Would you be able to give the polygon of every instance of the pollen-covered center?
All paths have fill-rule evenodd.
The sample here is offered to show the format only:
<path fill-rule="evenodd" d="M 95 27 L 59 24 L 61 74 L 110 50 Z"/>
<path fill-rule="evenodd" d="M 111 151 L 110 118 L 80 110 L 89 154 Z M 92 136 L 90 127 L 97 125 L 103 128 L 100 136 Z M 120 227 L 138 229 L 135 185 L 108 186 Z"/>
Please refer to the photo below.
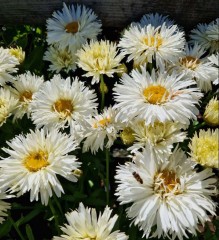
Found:
<path fill-rule="evenodd" d="M 200 63 L 200 60 L 194 57 L 190 56 L 187 56 L 185 57 L 180 60 L 180 64 L 189 69 L 194 70 L 195 70 Z"/>
<path fill-rule="evenodd" d="M 94 128 L 102 127 L 103 128 L 107 126 L 111 121 L 111 119 L 109 118 L 104 118 L 100 120 L 96 122 L 95 121 Z"/>
<path fill-rule="evenodd" d="M 63 99 L 59 99 L 59 100 L 55 102 L 53 106 L 53 110 L 58 112 L 59 113 L 63 114 L 65 117 L 68 116 L 70 116 L 72 114 L 73 110 L 74 110 L 73 105 L 71 100 Z"/>
<path fill-rule="evenodd" d="M 162 36 L 161 38 L 160 34 L 158 34 L 154 36 L 150 36 L 143 38 L 144 45 L 145 44 L 150 47 L 154 47 L 159 48 L 163 43 Z"/>
<path fill-rule="evenodd" d="M 19 101 L 24 102 L 33 100 L 32 99 L 32 95 L 34 94 L 30 91 L 25 91 L 21 94 L 20 95 Z"/>
<path fill-rule="evenodd" d="M 169 95 L 169 93 L 165 87 L 158 85 L 156 86 L 150 86 L 144 89 L 143 94 L 145 98 L 146 101 L 152 104 L 160 104 L 166 101 Z"/>
<path fill-rule="evenodd" d="M 79 23 L 76 21 L 75 21 L 68 23 L 65 27 L 65 31 L 68 33 L 73 33 L 74 34 L 78 32 L 79 28 Z"/>
<path fill-rule="evenodd" d="M 164 197 L 168 195 L 169 194 L 176 194 L 174 195 L 180 194 L 180 179 L 177 177 L 175 172 L 174 171 L 170 171 L 164 170 L 162 171 L 157 173 L 154 177 L 154 191 L 162 197 Z"/>
<path fill-rule="evenodd" d="M 48 158 L 48 153 L 45 151 L 40 150 L 40 151 L 35 152 L 31 153 L 25 158 L 24 162 L 24 166 L 31 172 L 36 172 L 49 165 Z"/>

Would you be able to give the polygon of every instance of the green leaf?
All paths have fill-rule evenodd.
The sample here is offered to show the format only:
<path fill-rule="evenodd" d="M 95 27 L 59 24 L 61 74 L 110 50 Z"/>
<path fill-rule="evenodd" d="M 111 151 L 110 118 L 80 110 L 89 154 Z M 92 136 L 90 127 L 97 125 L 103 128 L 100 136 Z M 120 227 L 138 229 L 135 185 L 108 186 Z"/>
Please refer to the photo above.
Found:
<path fill-rule="evenodd" d="M 28 239 L 29 240 L 34 240 L 34 236 L 31 228 L 29 224 L 26 224 L 26 232 Z"/>
<path fill-rule="evenodd" d="M 0 239 L 1 239 L 9 233 L 11 229 L 12 225 L 11 221 L 8 219 L 7 220 L 3 222 L 0 226 Z"/>

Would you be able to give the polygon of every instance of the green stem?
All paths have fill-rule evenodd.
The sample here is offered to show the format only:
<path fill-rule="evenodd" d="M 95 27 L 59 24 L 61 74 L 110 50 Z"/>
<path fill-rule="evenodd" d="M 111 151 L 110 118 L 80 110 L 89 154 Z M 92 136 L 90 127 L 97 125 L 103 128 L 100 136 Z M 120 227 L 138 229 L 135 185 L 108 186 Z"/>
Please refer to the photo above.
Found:
<path fill-rule="evenodd" d="M 106 148 L 105 150 L 106 152 L 106 202 L 108 206 L 109 204 L 109 193 L 110 189 L 109 180 L 109 168 L 110 154 L 110 150 Z"/>
<path fill-rule="evenodd" d="M 49 205 L 51 212 L 54 217 L 56 227 L 58 234 L 60 234 L 60 230 L 59 225 L 58 216 L 54 207 L 52 203 L 52 202 L 51 198 L 49 201 Z"/>
<path fill-rule="evenodd" d="M 101 79 L 100 85 L 101 99 L 101 110 L 103 110 L 105 102 L 105 97 L 104 86 L 105 88 L 104 78 L 102 74 L 100 76 L 100 81 Z"/>
<path fill-rule="evenodd" d="M 14 228 L 18 234 L 21 240 L 25 240 L 25 238 L 20 231 L 17 225 L 14 221 L 9 215 L 8 217 Z"/>

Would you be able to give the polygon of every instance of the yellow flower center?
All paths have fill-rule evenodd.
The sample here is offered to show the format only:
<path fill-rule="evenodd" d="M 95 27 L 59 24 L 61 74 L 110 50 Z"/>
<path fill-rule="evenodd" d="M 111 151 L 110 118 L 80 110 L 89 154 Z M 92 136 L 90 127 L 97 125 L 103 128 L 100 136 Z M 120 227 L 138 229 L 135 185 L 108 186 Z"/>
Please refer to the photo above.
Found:
<path fill-rule="evenodd" d="M 150 47 L 154 47 L 159 48 L 163 43 L 162 36 L 161 38 L 160 34 L 156 34 L 155 36 L 151 36 L 143 38 L 143 40 L 144 44 L 145 44 Z"/>
<path fill-rule="evenodd" d="M 21 94 L 19 99 L 21 102 L 30 101 L 32 100 L 32 97 L 33 93 L 29 91 L 26 91 Z"/>
<path fill-rule="evenodd" d="M 94 128 L 98 128 L 99 126 L 103 128 L 107 126 L 111 121 L 111 119 L 109 118 L 104 118 L 98 121 L 94 124 Z"/>
<path fill-rule="evenodd" d="M 65 31 L 68 33 L 73 33 L 74 34 L 78 32 L 79 27 L 79 23 L 76 21 L 75 21 L 68 23 L 65 27 Z"/>
<path fill-rule="evenodd" d="M 40 150 L 41 151 L 31 153 L 25 158 L 24 162 L 24 166 L 31 172 L 36 172 L 49 165 L 48 158 L 48 153 Z"/>
<path fill-rule="evenodd" d="M 170 171 L 164 170 L 163 171 L 156 173 L 154 179 L 154 191 L 163 197 L 167 196 L 170 193 L 175 195 L 180 194 L 180 179 L 177 177 L 175 172 L 174 171 Z"/>
<path fill-rule="evenodd" d="M 133 143 L 135 140 L 134 131 L 129 127 L 128 127 L 124 128 L 124 130 L 120 133 L 120 137 L 125 145 L 129 145 Z"/>
<path fill-rule="evenodd" d="M 53 110 L 58 112 L 59 113 L 60 113 L 64 114 L 65 118 L 67 116 L 70 116 L 71 115 L 73 111 L 73 107 L 72 102 L 71 100 L 63 99 L 59 99 L 59 100 L 55 102 L 53 106 Z"/>
<path fill-rule="evenodd" d="M 189 69 L 194 70 L 195 70 L 200 63 L 200 60 L 194 57 L 190 56 L 187 56 L 181 59 L 180 60 L 180 64 Z"/>
<path fill-rule="evenodd" d="M 159 85 L 157 86 L 150 86 L 144 89 L 143 94 L 145 98 L 146 101 L 152 104 L 158 104 L 162 103 L 166 101 L 169 95 L 169 93 L 165 87 Z"/>

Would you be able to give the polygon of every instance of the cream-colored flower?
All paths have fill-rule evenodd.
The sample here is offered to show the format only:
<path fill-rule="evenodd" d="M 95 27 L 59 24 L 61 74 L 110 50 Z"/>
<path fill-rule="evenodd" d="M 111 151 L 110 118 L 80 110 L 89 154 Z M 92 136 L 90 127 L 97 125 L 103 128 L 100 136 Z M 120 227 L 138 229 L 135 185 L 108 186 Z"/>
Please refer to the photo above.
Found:
<path fill-rule="evenodd" d="M 199 133 L 196 132 L 191 141 L 189 145 L 191 151 L 190 155 L 192 160 L 202 165 L 203 166 L 214 168 L 218 168 L 219 166 L 218 158 L 219 154 L 219 144 L 218 140 L 219 138 L 218 129 L 212 130 L 208 129 L 207 131 L 201 129 Z"/>
<path fill-rule="evenodd" d="M 217 73 L 219 72 L 219 52 L 215 54 L 212 54 L 212 55 L 208 57 L 208 59 L 217 69 Z M 213 84 L 218 85 L 219 83 L 219 75 L 218 73 L 216 78 L 213 82 Z"/>
<path fill-rule="evenodd" d="M 97 216 L 96 209 L 92 208 L 85 208 L 81 202 L 78 209 L 70 212 L 66 213 L 66 217 L 68 222 L 65 226 L 60 228 L 64 234 L 59 237 L 54 237 L 53 240 L 71 240 L 69 239 L 76 240 L 127 240 L 128 236 L 118 230 L 111 232 L 118 218 L 117 214 L 110 218 L 112 211 L 109 207 L 105 208 L 103 213 Z"/>
<path fill-rule="evenodd" d="M 17 46 L 16 48 L 9 48 L 9 52 L 12 56 L 16 57 L 18 61 L 20 64 L 24 61 L 25 57 L 25 53 L 22 49 L 22 48 Z"/>
<path fill-rule="evenodd" d="M 87 8 L 83 5 L 75 5 L 77 6 L 71 5 L 68 8 L 64 2 L 62 11 L 57 11 L 53 13 L 52 18 L 47 19 L 47 42 L 50 44 L 58 44 L 60 48 L 64 48 L 68 47 L 70 48 L 74 47 L 78 48 L 83 44 L 89 39 L 96 39 L 97 35 L 101 32 L 101 24 L 100 20 L 98 20 L 96 15 L 91 9 Z"/>
<path fill-rule="evenodd" d="M 215 186 L 216 178 L 209 178 L 214 175 L 211 169 L 206 169 L 200 172 L 196 172 L 194 168 L 195 164 L 187 158 L 185 154 L 180 149 L 175 149 L 167 162 L 161 163 L 157 163 L 156 158 L 147 152 L 139 153 L 134 157 L 134 162 L 128 162 L 124 165 L 119 166 L 115 177 L 118 184 L 115 196 L 118 196 L 118 201 L 122 204 L 130 204 L 126 211 L 128 218 L 143 231 L 143 236 L 147 239 L 151 237 L 156 239 L 161 238 L 175 239 L 176 238 L 182 240 L 191 236 L 188 234 L 196 235 L 199 223 L 203 225 L 205 222 L 210 220 L 209 214 L 215 215 L 216 209 L 216 205 L 211 199 L 211 195 L 215 195 L 217 191 Z"/>
<path fill-rule="evenodd" d="M 11 73 L 13 73 L 17 72 L 16 64 L 17 66 L 19 63 L 18 59 L 10 54 L 10 50 L 9 49 L 5 49 L 1 47 L 0 48 L 0 86 L 4 85 L 6 83 L 4 82 L 11 81 L 12 79 L 12 77 Z"/>
<path fill-rule="evenodd" d="M 10 91 L 9 89 L 5 89 L 0 87 L 0 127 L 5 123 L 7 118 L 11 115 L 16 108 L 18 101 L 13 95 Z"/>
<path fill-rule="evenodd" d="M 127 30 L 125 30 L 124 34 L 120 41 L 118 46 L 121 48 L 123 54 L 128 56 L 128 61 L 134 60 L 136 65 L 144 64 L 145 62 L 152 63 L 154 59 L 157 67 L 163 68 L 164 63 L 168 62 L 172 63 L 178 60 L 178 58 L 182 56 L 185 43 L 184 34 L 183 32 L 179 31 L 177 25 L 167 26 L 164 24 L 156 28 L 150 24 L 143 27 L 133 25 Z"/>
<path fill-rule="evenodd" d="M 217 97 L 213 98 L 209 101 L 209 102 L 205 109 L 204 115 L 203 116 L 204 120 L 208 125 L 213 126 L 219 126 L 219 100 L 218 102 Z"/>
<path fill-rule="evenodd" d="M 71 48 L 65 47 L 67 48 L 59 48 L 58 45 L 52 45 L 50 46 L 49 46 L 47 51 L 46 51 L 43 59 L 50 62 L 49 70 L 54 72 L 58 73 L 63 70 L 63 72 L 64 70 L 67 74 L 70 70 L 75 71 L 76 67 L 77 56 L 75 55 L 77 50 L 72 47 Z"/>
<path fill-rule="evenodd" d="M 189 119 L 196 119 L 196 114 L 198 114 L 197 104 L 202 95 L 199 89 L 194 87 L 195 81 L 188 79 L 182 79 L 183 75 L 178 75 L 173 72 L 170 76 L 166 73 L 156 73 L 153 70 L 151 75 L 147 72 L 145 67 L 141 65 L 141 71 L 133 70 L 130 75 L 124 74 L 121 79 L 121 83 L 115 85 L 114 92 L 116 104 L 114 108 L 118 110 L 117 118 L 122 122 L 128 122 L 134 120 L 144 120 L 147 125 L 152 124 L 157 121 L 161 122 L 170 121 L 176 121 L 185 124 L 189 124 Z"/>
<path fill-rule="evenodd" d="M 58 174 L 70 181 L 75 182 L 77 181 L 77 177 L 73 173 L 74 170 L 78 169 L 80 165 L 75 156 L 70 154 L 70 152 L 74 151 L 77 146 L 71 136 L 59 132 L 55 129 L 48 131 L 43 129 L 34 131 L 32 131 L 26 135 L 22 135 L 17 136 L 8 143 L 9 148 L 3 148 L 3 151 L 10 155 L 0 161 L 1 174 L 0 175 L 0 183 L 2 187 L 8 188 L 8 191 L 12 193 L 17 193 L 17 196 L 23 195 L 27 192 L 30 192 L 30 201 L 38 201 L 40 193 L 41 203 L 47 205 L 50 197 L 55 193 L 59 198 L 64 191 L 60 182 L 57 177 Z"/>
<path fill-rule="evenodd" d="M 11 93 L 12 91 L 13 95 L 18 102 L 17 106 L 14 112 L 14 119 L 21 118 L 26 114 L 29 119 L 31 113 L 30 104 L 32 101 L 36 92 L 37 92 L 44 81 L 43 77 L 39 77 L 34 74 L 29 73 L 31 72 L 26 72 L 28 73 L 18 75 L 14 81 L 12 82 L 13 84 L 13 88 L 11 88 Z"/>
<path fill-rule="evenodd" d="M 92 84 L 97 83 L 100 81 L 100 75 L 106 75 L 109 77 L 113 77 L 114 72 L 115 73 L 120 73 L 124 72 L 124 70 L 118 67 L 121 65 L 121 61 L 123 57 L 121 54 L 118 54 L 117 45 L 114 43 L 110 43 L 109 41 L 105 41 L 101 40 L 100 42 L 96 41 L 91 41 L 90 43 L 86 43 L 77 53 L 78 59 L 78 66 L 88 73 L 84 74 L 84 76 L 88 77 L 92 77 Z"/>
<path fill-rule="evenodd" d="M 5 220 L 4 217 L 6 217 L 8 215 L 7 213 L 7 209 L 8 211 L 11 207 L 11 204 L 4 201 L 4 200 L 8 198 L 9 197 L 5 194 L 6 193 L 0 190 L 0 223 L 1 225 L 4 220 Z"/>

